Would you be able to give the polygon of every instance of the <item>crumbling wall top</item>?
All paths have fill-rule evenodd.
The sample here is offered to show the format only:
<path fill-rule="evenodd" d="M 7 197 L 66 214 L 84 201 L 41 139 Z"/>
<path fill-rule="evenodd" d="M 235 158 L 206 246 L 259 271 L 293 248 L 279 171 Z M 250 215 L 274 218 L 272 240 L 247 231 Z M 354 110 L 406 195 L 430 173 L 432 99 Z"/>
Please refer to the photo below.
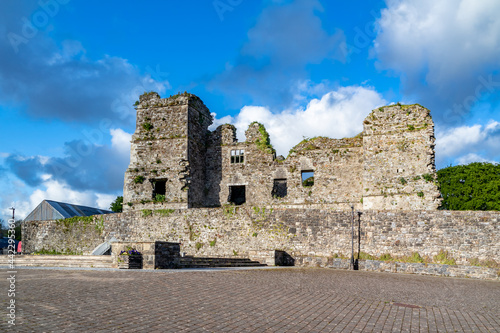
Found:
<path fill-rule="evenodd" d="M 289 155 L 290 156 L 297 154 L 301 154 L 307 151 L 314 150 L 334 150 L 340 148 L 347 148 L 362 147 L 363 142 L 362 135 L 364 133 L 361 133 L 356 136 L 351 138 L 334 139 L 322 136 L 310 138 L 306 138 L 299 143 L 290 150 Z"/>

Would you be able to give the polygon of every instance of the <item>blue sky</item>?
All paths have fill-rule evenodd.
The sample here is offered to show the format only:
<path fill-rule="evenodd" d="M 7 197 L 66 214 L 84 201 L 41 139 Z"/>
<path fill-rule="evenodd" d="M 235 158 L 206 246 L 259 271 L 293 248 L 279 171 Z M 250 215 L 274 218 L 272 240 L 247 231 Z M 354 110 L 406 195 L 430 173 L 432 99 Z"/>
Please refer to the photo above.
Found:
<path fill-rule="evenodd" d="M 186 90 L 198 95 L 215 115 L 215 126 L 229 121 L 237 126 L 239 139 L 244 140 L 244 129 L 254 120 L 264 123 L 279 154 L 286 155 L 289 149 L 303 138 L 320 135 L 338 138 L 356 135 L 362 130 L 362 120 L 374 108 L 392 103 L 419 103 L 429 108 L 436 124 L 436 164 L 438 168 L 477 161 L 500 162 L 500 2 L 493 0 L 476 1 L 470 0 L 417 1 L 403 0 L 372 1 L 268 0 L 146 1 L 102 1 L 50 0 L 30 1 L 4 0 L 0 4 L 0 218 L 7 219 L 13 205 L 21 219 L 45 198 L 104 208 L 116 197 L 122 194 L 123 174 L 129 162 L 129 139 L 135 128 L 135 111 L 132 105 L 144 91 L 157 91 L 164 97 Z"/>

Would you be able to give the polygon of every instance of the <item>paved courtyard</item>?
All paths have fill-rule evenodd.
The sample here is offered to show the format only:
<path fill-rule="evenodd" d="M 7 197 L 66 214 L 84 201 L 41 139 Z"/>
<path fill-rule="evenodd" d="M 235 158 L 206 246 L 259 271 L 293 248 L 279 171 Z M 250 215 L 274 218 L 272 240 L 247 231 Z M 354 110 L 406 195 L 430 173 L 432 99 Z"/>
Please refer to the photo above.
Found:
<path fill-rule="evenodd" d="M 114 331 L 127 332 L 387 332 L 500 332 L 500 282 L 412 275 L 319 269 L 284 268 L 210 271 L 197 270 L 139 271 L 18 269 L 16 276 L 16 326 L 8 327 L 5 318 L 8 285 L 6 268 L 2 268 L 1 299 L 4 318 L 0 331 L 39 332 L 101 332 Z"/>

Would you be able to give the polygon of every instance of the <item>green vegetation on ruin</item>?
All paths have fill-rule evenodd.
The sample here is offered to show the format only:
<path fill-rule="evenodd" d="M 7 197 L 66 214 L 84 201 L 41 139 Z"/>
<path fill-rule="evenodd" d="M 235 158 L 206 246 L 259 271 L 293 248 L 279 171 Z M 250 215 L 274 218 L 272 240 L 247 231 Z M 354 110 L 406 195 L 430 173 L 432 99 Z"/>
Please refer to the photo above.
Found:
<path fill-rule="evenodd" d="M 255 143 L 258 149 L 265 152 L 270 153 L 275 153 L 275 150 L 271 144 L 269 135 L 264 125 L 258 122 L 254 121 L 249 125 L 252 126 L 257 123 L 258 127 L 258 131 L 260 132 L 261 136 L 260 138 L 255 141 Z"/>

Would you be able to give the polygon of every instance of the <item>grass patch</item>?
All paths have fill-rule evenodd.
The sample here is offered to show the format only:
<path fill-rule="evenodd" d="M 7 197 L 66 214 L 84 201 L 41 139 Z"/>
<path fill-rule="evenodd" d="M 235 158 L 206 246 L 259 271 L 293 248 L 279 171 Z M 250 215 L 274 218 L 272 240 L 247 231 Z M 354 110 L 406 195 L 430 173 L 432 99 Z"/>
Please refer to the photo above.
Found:
<path fill-rule="evenodd" d="M 424 257 L 423 259 L 418 252 L 413 252 L 410 256 L 406 256 L 398 259 L 397 261 L 405 262 L 410 263 L 425 263 Z"/>
<path fill-rule="evenodd" d="M 174 212 L 176 211 L 173 209 L 158 209 L 160 210 L 155 210 L 155 214 L 156 213 L 161 216 L 165 217 L 169 216 Z"/>
<path fill-rule="evenodd" d="M 68 250 L 61 252 L 60 252 L 56 250 L 51 250 L 44 249 L 37 251 L 33 252 L 33 255 L 82 255 L 82 252 L 77 252 L 69 250 Z"/>
<path fill-rule="evenodd" d="M 153 211 L 150 209 L 143 209 L 142 211 L 143 217 L 145 217 L 152 216 Z"/>
<path fill-rule="evenodd" d="M 391 255 L 387 253 L 388 254 L 384 254 L 379 257 L 379 260 L 384 261 L 390 261 L 394 259 Z"/>
<path fill-rule="evenodd" d="M 435 263 L 449 265 L 456 265 L 456 262 L 454 258 L 452 258 L 448 252 L 449 251 L 446 251 L 440 250 L 438 254 L 432 258 Z"/>
<path fill-rule="evenodd" d="M 434 180 L 433 176 L 430 174 L 424 174 L 423 173 L 422 178 L 428 182 L 430 182 Z"/>

